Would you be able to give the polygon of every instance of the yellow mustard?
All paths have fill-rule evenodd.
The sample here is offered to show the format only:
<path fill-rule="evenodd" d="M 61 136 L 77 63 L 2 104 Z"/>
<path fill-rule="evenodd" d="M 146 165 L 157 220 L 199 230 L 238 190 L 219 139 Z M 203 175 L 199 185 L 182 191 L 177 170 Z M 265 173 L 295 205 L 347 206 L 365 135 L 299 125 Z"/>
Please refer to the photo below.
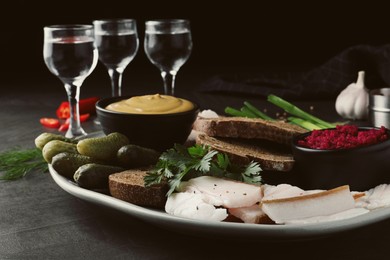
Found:
<path fill-rule="evenodd" d="M 141 114 L 167 114 L 183 112 L 188 111 L 194 108 L 194 104 L 190 101 L 172 96 L 166 95 L 155 94 L 153 95 L 135 96 L 128 99 L 122 100 L 111 104 L 106 107 L 107 110 L 126 113 Z"/>

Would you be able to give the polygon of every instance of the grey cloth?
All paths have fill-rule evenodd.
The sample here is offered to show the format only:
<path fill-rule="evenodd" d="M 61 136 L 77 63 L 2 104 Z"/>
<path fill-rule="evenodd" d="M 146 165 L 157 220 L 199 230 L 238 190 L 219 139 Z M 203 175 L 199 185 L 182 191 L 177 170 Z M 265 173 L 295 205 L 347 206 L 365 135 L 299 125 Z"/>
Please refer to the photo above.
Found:
<path fill-rule="evenodd" d="M 265 97 L 270 94 L 274 94 L 281 97 L 295 100 L 320 99 L 326 99 L 335 98 L 349 84 L 357 81 L 358 71 L 365 71 L 366 78 L 365 83 L 366 87 L 370 89 L 386 87 L 390 86 L 390 45 L 372 46 L 374 45 L 355 45 L 343 51 L 320 66 L 305 72 L 297 73 L 262 73 L 247 75 L 249 74 L 217 75 L 204 82 L 199 89 L 200 91 L 247 95 L 257 95 Z"/>

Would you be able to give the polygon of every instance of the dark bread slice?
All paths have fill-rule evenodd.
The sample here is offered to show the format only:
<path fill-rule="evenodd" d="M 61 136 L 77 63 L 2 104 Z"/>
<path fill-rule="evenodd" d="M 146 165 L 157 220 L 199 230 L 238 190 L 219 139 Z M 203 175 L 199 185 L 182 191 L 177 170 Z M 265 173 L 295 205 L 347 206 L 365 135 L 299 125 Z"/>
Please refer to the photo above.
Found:
<path fill-rule="evenodd" d="M 281 151 L 270 146 L 263 146 L 254 144 L 250 144 L 241 140 L 232 138 L 223 138 L 211 137 L 205 134 L 199 134 L 196 139 L 196 143 L 209 146 L 213 149 L 227 154 L 229 158 L 233 163 L 245 165 L 252 161 L 258 162 L 263 170 L 270 171 L 279 171 L 286 172 L 292 170 L 294 164 L 294 160 L 292 154 L 285 151 Z"/>
<path fill-rule="evenodd" d="M 276 142 L 281 144 L 290 145 L 292 138 L 293 137 L 299 134 L 307 132 L 307 130 L 295 125 L 282 121 L 273 121 L 241 117 L 224 117 L 222 116 L 217 118 L 206 118 L 198 117 L 194 123 L 193 128 L 194 130 L 205 133 L 209 136 L 216 137 L 243 138 L 248 139 L 263 139 Z"/>
<path fill-rule="evenodd" d="M 147 174 L 146 170 L 132 169 L 110 175 L 109 178 L 109 189 L 111 196 L 131 203 L 136 205 L 157 208 L 164 209 L 166 201 L 166 194 L 169 188 L 167 184 L 163 184 L 155 185 L 149 187 L 145 187 L 144 178 Z"/>

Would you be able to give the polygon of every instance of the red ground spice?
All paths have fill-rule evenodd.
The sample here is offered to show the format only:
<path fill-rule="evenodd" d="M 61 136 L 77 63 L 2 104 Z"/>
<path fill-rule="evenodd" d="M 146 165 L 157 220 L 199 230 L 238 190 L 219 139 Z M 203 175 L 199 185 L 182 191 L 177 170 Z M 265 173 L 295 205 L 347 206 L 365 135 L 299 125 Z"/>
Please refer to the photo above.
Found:
<path fill-rule="evenodd" d="M 303 139 L 298 141 L 298 145 L 304 147 L 323 150 L 345 149 L 369 145 L 377 143 L 384 141 L 388 139 L 387 130 L 383 125 L 380 129 L 359 130 L 357 126 L 353 125 L 338 125 L 335 129 L 319 130 L 313 130 L 312 133 Z"/>

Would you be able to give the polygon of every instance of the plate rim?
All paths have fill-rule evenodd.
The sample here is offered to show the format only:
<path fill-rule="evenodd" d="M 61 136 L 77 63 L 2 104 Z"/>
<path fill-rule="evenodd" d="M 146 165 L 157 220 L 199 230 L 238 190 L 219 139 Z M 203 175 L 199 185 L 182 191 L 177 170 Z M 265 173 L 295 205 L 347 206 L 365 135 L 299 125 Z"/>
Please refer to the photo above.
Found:
<path fill-rule="evenodd" d="M 212 235 L 222 235 L 223 238 L 245 238 L 259 240 L 265 239 L 269 241 L 272 240 L 289 240 L 312 239 L 320 237 L 329 236 L 334 234 L 351 230 L 370 225 L 381 221 L 390 218 L 390 207 L 376 209 L 362 215 L 347 219 L 319 223 L 279 225 L 238 223 L 234 222 L 225 222 L 203 221 L 183 218 L 171 215 L 161 210 L 153 209 L 140 206 L 121 200 L 105 194 L 79 187 L 76 183 L 58 174 L 50 164 L 48 164 L 50 175 L 58 186 L 71 195 L 86 201 L 117 210 L 145 222 L 182 233 L 198 236 Z"/>

